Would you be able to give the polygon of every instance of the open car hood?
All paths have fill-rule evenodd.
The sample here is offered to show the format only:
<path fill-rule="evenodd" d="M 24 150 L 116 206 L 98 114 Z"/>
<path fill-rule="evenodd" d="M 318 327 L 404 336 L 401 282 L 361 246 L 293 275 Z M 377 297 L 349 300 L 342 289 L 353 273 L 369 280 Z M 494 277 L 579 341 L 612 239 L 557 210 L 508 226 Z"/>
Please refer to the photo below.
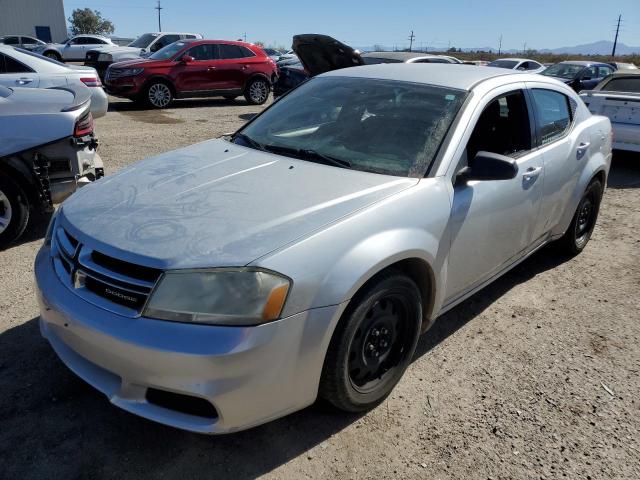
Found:
<path fill-rule="evenodd" d="M 326 72 L 349 67 L 365 65 L 360 55 L 357 51 L 350 47 L 329 36 L 317 34 L 304 34 L 294 36 L 292 47 L 307 71 L 312 77 Z"/>

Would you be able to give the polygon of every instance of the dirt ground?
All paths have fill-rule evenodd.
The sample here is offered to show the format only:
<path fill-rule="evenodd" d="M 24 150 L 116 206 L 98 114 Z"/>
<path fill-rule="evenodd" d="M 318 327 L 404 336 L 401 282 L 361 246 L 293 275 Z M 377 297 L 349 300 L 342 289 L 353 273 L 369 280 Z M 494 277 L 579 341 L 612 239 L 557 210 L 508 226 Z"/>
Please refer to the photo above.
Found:
<path fill-rule="evenodd" d="M 31 267 L 46 225 L 33 227 L 21 244 L 0 253 L 0 479 L 153 478 L 299 478 L 552 479 L 640 479 L 640 155 L 616 154 L 595 235 L 584 253 L 573 259 L 561 258 L 548 247 L 440 319 L 420 341 L 414 361 L 391 397 L 374 411 L 362 416 L 335 414 L 318 405 L 255 429 L 228 436 L 210 437 L 183 432 L 133 416 L 110 405 L 106 398 L 69 372 L 39 335 Z M 139 111 L 129 101 L 114 101 L 107 116 L 95 122 L 108 174 L 140 159 L 232 131 L 261 109 L 237 100 L 232 106 L 220 100 L 184 101 L 164 113 Z"/>

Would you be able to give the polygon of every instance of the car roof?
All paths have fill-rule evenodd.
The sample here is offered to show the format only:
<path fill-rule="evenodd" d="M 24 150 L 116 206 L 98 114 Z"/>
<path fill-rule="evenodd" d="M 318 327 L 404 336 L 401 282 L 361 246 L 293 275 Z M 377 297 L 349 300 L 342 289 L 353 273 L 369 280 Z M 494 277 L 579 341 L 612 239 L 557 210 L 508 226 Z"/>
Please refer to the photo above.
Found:
<path fill-rule="evenodd" d="M 385 58 L 387 59 L 404 61 L 415 58 L 438 58 L 438 55 L 428 54 L 421 52 L 396 52 L 378 51 L 373 52 L 368 52 L 361 54 L 362 57 L 366 57 Z"/>
<path fill-rule="evenodd" d="M 179 41 L 184 43 L 195 44 L 225 44 L 242 46 L 250 48 L 251 47 L 255 48 L 259 48 L 257 45 L 246 42 L 238 41 L 225 40 L 209 39 L 183 39 Z"/>
<path fill-rule="evenodd" d="M 566 60 L 568 61 L 563 61 L 558 63 L 564 64 L 568 64 L 586 66 L 606 66 L 610 67 L 612 66 L 602 62 L 589 61 L 575 60 L 577 61 L 570 60 Z"/>
<path fill-rule="evenodd" d="M 518 58 L 507 57 L 503 58 L 499 58 L 492 61 L 513 61 L 522 62 L 529 61 L 533 61 L 537 63 L 541 63 L 534 60 L 522 58 Z"/>
<path fill-rule="evenodd" d="M 331 71 L 321 75 L 323 77 L 347 77 L 381 79 L 413 82 L 440 86 L 463 90 L 471 90 L 476 84 L 489 79 L 500 77 L 511 76 L 515 79 L 521 80 L 523 74 L 506 69 L 490 67 L 474 68 L 467 65 L 451 64 L 389 63 L 391 64 L 381 64 L 360 66 Z"/>

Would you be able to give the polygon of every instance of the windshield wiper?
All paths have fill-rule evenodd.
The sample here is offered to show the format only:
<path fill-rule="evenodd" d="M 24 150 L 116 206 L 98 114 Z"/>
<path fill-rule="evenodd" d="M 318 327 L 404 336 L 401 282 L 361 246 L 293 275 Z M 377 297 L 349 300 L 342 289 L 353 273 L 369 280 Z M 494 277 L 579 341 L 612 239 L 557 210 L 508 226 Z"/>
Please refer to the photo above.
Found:
<path fill-rule="evenodd" d="M 318 163 L 352 169 L 351 162 L 326 155 L 310 149 L 300 149 L 292 147 L 288 147 L 275 145 L 263 145 L 264 149 L 269 152 L 276 153 Z"/>
<path fill-rule="evenodd" d="M 246 135 L 242 133 L 237 133 L 232 136 L 231 140 L 236 144 L 235 140 L 238 139 L 242 141 L 250 147 L 262 151 L 266 151 L 265 146 Z"/>

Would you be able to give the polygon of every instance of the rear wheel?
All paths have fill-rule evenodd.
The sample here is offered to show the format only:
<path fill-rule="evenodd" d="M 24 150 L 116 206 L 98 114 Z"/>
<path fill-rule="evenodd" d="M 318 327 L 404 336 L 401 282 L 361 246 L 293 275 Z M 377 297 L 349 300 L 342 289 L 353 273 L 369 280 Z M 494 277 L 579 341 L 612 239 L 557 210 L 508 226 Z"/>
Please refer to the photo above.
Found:
<path fill-rule="evenodd" d="M 599 211 L 600 204 L 603 192 L 602 183 L 598 180 L 593 180 L 586 189 L 579 203 L 571 223 L 564 235 L 560 240 L 560 244 L 566 252 L 572 255 L 578 255 L 586 246 L 594 230 Z"/>
<path fill-rule="evenodd" d="M 413 281 L 400 273 L 389 273 L 379 278 L 356 297 L 353 304 L 340 321 L 332 338 L 323 367 L 319 395 L 339 409 L 352 412 L 365 411 L 377 405 L 387 397 L 404 373 L 410 362 L 416 346 L 422 320 L 422 306 L 420 292 Z"/>
<path fill-rule="evenodd" d="M 45 52 L 44 55 L 45 57 L 59 61 L 63 61 L 62 60 L 61 56 L 57 53 L 52 51 L 48 51 L 50 52 Z"/>
<path fill-rule="evenodd" d="M 173 99 L 173 93 L 171 87 L 164 82 L 159 81 L 157 82 L 153 82 L 148 85 L 145 90 L 145 100 L 151 107 L 161 109 L 169 106 Z"/>
<path fill-rule="evenodd" d="M 4 249 L 21 235 L 26 228 L 29 218 L 29 203 L 26 195 L 20 186 L 8 177 L 4 176 L 0 174 L 0 249 Z"/>
<path fill-rule="evenodd" d="M 270 84 L 266 79 L 258 77 L 250 81 L 246 88 L 244 95 L 248 103 L 255 105 L 259 105 L 263 104 L 267 101 L 270 91 Z"/>

